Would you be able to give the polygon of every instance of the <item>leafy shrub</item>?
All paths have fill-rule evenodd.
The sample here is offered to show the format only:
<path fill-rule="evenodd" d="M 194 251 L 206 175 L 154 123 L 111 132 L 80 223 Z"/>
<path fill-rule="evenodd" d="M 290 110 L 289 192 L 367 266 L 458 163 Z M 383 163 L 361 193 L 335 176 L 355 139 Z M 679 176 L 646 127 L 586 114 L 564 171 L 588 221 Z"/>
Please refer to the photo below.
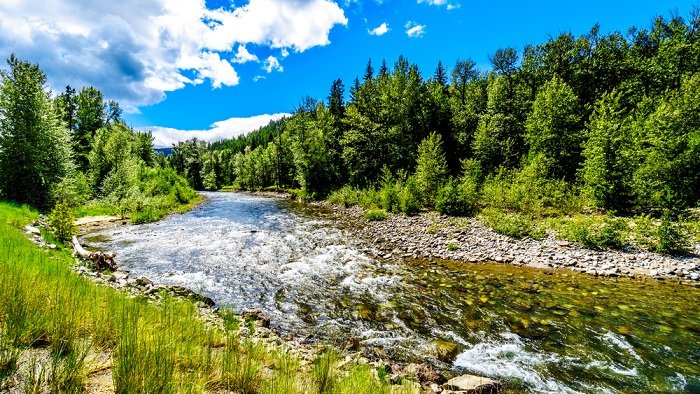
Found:
<path fill-rule="evenodd" d="M 688 229 L 668 214 L 664 214 L 661 220 L 661 224 L 658 229 L 657 233 L 658 243 L 655 251 L 666 254 L 687 254 L 691 249 L 691 242 Z"/>
<path fill-rule="evenodd" d="M 364 214 L 364 219 L 368 221 L 380 221 L 385 220 L 388 216 L 387 212 L 385 210 L 381 209 L 368 209 Z"/>
<path fill-rule="evenodd" d="M 346 185 L 341 188 L 333 192 L 327 197 L 327 201 L 333 204 L 342 206 L 346 208 L 351 206 L 358 205 L 360 199 L 360 195 L 359 191 L 355 189 L 348 185 Z"/>
<path fill-rule="evenodd" d="M 498 233 L 517 238 L 530 237 L 536 239 L 541 239 L 544 235 L 543 231 L 532 223 L 529 218 L 521 214 L 506 214 L 500 211 L 492 209 L 485 209 L 480 217 L 483 222 Z"/>
<path fill-rule="evenodd" d="M 48 216 L 48 221 L 52 231 L 56 237 L 58 239 L 63 242 L 67 242 L 76 234 L 77 230 L 75 223 L 75 219 L 68 204 L 60 200 Z"/>
<path fill-rule="evenodd" d="M 648 215 L 636 217 L 634 219 L 634 225 L 632 233 L 635 239 L 636 243 L 645 247 L 651 251 L 667 254 L 684 254 L 691 251 L 692 243 L 692 239 L 687 223 L 678 222 L 680 218 L 675 218 L 668 214 L 664 214 L 660 220 L 655 219 Z"/>
<path fill-rule="evenodd" d="M 454 180 L 450 179 L 447 184 L 440 189 L 436 202 L 436 208 L 439 212 L 447 215 L 456 216 L 470 215 L 475 211 L 478 199 L 478 193 L 476 184 L 472 180 L 467 178 L 463 184 L 456 184 Z"/>
<path fill-rule="evenodd" d="M 502 169 L 493 175 L 489 176 L 485 181 L 482 189 L 481 204 L 486 207 L 507 211 L 512 211 L 524 213 L 532 217 L 551 217 L 580 212 L 585 204 L 583 198 L 577 195 L 574 189 L 565 181 L 546 178 L 547 165 L 541 160 L 534 159 L 520 171 Z"/>
<path fill-rule="evenodd" d="M 420 207 L 421 195 L 420 189 L 416 180 L 415 177 L 409 177 L 404 184 L 399 196 L 400 211 L 406 214 L 413 214 L 419 211 Z"/>
<path fill-rule="evenodd" d="M 590 248 L 599 249 L 611 248 L 618 249 L 625 245 L 625 240 L 624 234 L 628 227 L 627 223 L 624 220 L 606 217 L 602 221 L 586 217 L 579 217 L 568 224 L 567 228 L 563 232 L 565 238 L 582 244 Z"/>

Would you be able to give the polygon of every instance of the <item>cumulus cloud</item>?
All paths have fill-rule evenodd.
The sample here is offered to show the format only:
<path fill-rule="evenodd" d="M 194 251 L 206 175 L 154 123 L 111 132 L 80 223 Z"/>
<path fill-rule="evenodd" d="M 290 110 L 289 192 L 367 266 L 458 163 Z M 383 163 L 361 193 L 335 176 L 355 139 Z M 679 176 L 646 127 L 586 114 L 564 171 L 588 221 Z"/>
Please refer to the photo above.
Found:
<path fill-rule="evenodd" d="M 282 66 L 277 58 L 273 56 L 269 56 L 265 61 L 262 68 L 268 73 L 273 73 L 271 72 L 276 71 L 283 72 L 284 70 L 283 66 Z"/>
<path fill-rule="evenodd" d="M 381 36 L 385 34 L 390 30 L 388 24 L 385 22 L 373 29 L 368 30 L 369 35 Z"/>
<path fill-rule="evenodd" d="M 138 106 L 155 103 L 163 99 L 166 92 L 177 90 L 189 85 L 210 82 L 214 88 L 235 85 L 240 81 L 233 65 L 256 58 L 244 45 L 250 44 L 299 53 L 313 47 L 329 44 L 329 32 L 336 25 L 347 25 L 348 21 L 339 5 L 331 0 L 250 0 L 246 5 L 207 9 L 204 0 L 122 0 L 118 2 L 106 0 L 12 0 L 0 2 L 0 53 L 15 53 L 21 58 L 37 62 L 47 74 L 52 87 L 60 91 L 67 83 L 76 87 L 93 85 L 99 88 L 110 98 L 119 99 L 128 110 Z"/>
<path fill-rule="evenodd" d="M 268 124 L 269 122 L 281 119 L 291 115 L 286 113 L 280 113 L 276 114 L 265 114 L 245 118 L 235 117 L 213 123 L 208 130 L 184 130 L 172 128 L 155 126 L 138 128 L 141 131 L 148 131 L 152 132 L 154 139 L 154 147 L 159 148 L 167 148 L 178 142 L 194 138 L 210 142 L 231 138 L 248 133 Z"/>
<path fill-rule="evenodd" d="M 416 22 L 410 21 L 405 24 L 406 33 L 408 37 L 415 38 L 420 38 L 424 36 L 425 34 L 425 30 L 426 26 L 424 25 L 417 24 Z"/>
<path fill-rule="evenodd" d="M 257 56 L 253 54 L 250 53 L 245 46 L 246 45 L 239 45 L 238 48 L 237 52 L 233 61 L 235 63 L 258 62 L 259 62 L 259 60 Z"/>

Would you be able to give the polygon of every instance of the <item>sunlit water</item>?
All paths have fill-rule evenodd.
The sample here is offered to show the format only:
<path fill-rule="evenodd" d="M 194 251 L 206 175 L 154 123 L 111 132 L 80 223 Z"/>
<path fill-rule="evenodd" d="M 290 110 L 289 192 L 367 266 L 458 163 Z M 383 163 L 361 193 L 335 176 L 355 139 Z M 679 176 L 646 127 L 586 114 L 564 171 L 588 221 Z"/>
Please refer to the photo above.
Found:
<path fill-rule="evenodd" d="M 625 279 L 602 280 L 566 271 L 550 273 L 539 270 L 495 264 L 472 264 L 438 261 L 411 261 L 393 262 L 373 259 L 363 252 L 363 245 L 329 220 L 327 214 L 284 201 L 231 193 L 207 193 L 208 202 L 191 212 L 170 217 L 158 223 L 105 230 L 85 237 L 85 241 L 101 249 L 118 251 L 118 263 L 135 275 L 146 275 L 158 283 L 184 285 L 236 310 L 259 308 L 269 315 L 274 328 L 297 337 L 337 341 L 351 336 L 394 357 L 410 360 L 431 360 L 439 366 L 503 379 L 512 391 L 553 392 L 697 392 L 700 373 L 700 290 L 686 286 Z"/>

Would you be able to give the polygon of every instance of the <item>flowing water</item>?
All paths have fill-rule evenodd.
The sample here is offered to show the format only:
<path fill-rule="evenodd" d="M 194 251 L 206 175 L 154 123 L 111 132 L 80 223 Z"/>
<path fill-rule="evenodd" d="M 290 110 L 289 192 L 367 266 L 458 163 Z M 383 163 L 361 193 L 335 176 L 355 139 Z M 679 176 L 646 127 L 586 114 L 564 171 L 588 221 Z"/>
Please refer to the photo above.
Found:
<path fill-rule="evenodd" d="M 297 337 L 336 340 L 352 337 L 391 356 L 407 360 L 431 360 L 440 367 L 502 379 L 512 392 L 678 392 L 697 393 L 700 388 L 700 289 L 649 280 L 601 279 L 566 271 L 549 272 L 506 265 L 413 260 L 394 262 L 374 259 L 365 253 L 363 244 L 352 240 L 351 233 L 338 227 L 326 213 L 289 202 L 234 193 L 207 193 L 208 202 L 187 214 L 171 216 L 158 223 L 110 229 L 88 235 L 83 241 L 101 249 L 118 251 L 118 263 L 134 275 L 146 275 L 157 283 L 183 285 L 214 299 L 219 304 L 239 311 L 257 307 L 270 316 L 272 327 Z"/>

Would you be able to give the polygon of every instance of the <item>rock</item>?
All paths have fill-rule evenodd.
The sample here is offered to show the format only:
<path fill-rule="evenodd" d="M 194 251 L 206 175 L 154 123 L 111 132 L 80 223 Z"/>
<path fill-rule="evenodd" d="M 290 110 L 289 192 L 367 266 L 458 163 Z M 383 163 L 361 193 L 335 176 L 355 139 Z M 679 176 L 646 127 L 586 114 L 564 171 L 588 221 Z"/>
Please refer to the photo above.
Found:
<path fill-rule="evenodd" d="M 458 352 L 458 347 L 456 343 L 439 339 L 433 342 L 436 349 L 437 355 L 439 360 L 447 362 L 451 361 L 455 357 Z"/>
<path fill-rule="evenodd" d="M 37 235 L 41 235 L 41 233 L 39 229 L 33 226 L 29 225 L 28 225 L 24 227 L 25 233 L 30 234 Z"/>
<path fill-rule="evenodd" d="M 444 383 L 447 379 L 442 375 L 434 370 L 429 366 L 425 364 L 409 364 L 406 368 L 406 372 L 415 377 L 418 381 L 423 382 L 435 383 L 440 384 Z"/>
<path fill-rule="evenodd" d="M 137 286 L 145 287 L 148 286 L 153 286 L 154 284 L 155 283 L 148 278 L 144 276 L 141 276 L 137 278 L 135 282 Z"/>
<path fill-rule="evenodd" d="M 113 274 L 114 278 L 118 281 L 127 279 L 129 275 L 129 272 L 127 271 L 115 271 Z"/>
<path fill-rule="evenodd" d="M 447 383 L 443 384 L 444 389 L 476 394 L 476 393 L 483 394 L 497 394 L 501 388 L 501 384 L 497 381 L 485 377 L 481 377 L 473 375 L 465 374 L 449 380 Z"/>
<path fill-rule="evenodd" d="M 256 308 L 257 309 L 251 309 L 244 311 L 241 315 L 244 319 L 257 321 L 262 327 L 266 328 L 270 328 L 270 320 L 268 316 L 261 310 Z"/>
<path fill-rule="evenodd" d="M 690 279 L 695 281 L 700 280 L 700 274 L 694 272 L 690 274 Z"/>

